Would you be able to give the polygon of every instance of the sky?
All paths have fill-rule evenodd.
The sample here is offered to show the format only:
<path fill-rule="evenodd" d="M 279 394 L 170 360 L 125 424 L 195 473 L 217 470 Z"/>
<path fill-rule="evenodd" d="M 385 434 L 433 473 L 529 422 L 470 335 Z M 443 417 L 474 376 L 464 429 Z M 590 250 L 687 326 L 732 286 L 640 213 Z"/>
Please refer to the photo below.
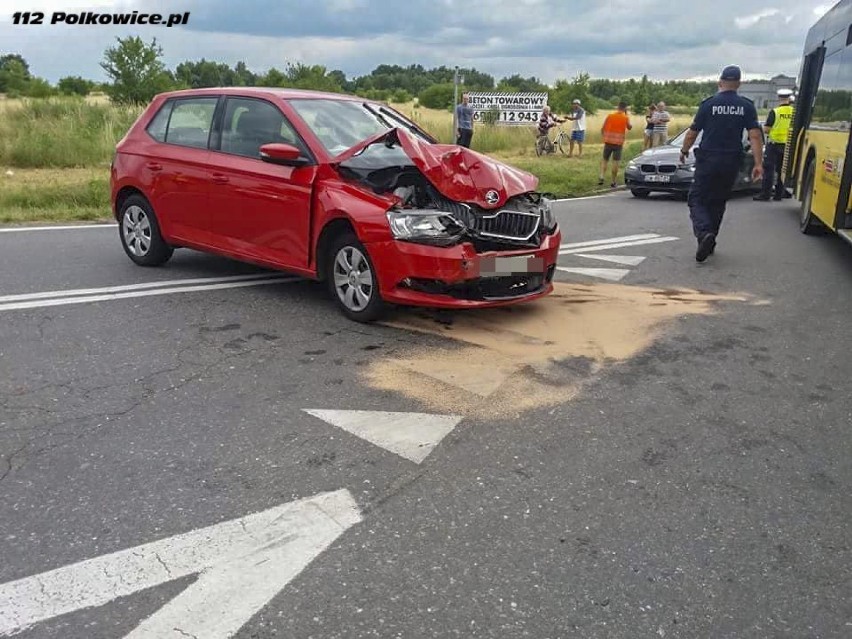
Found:
<path fill-rule="evenodd" d="M 797 76 L 806 30 L 835 3 L 816 0 L 710 0 L 689 3 L 673 0 L 357 0 L 0 0 L 0 53 L 19 53 L 30 63 L 31 72 L 52 82 L 72 74 L 99 81 L 107 80 L 99 64 L 105 49 L 115 44 L 116 38 L 136 34 L 149 43 L 154 37 L 164 50 L 164 61 L 170 69 L 185 60 L 211 59 L 232 65 L 241 60 L 258 73 L 296 61 L 344 71 L 349 78 L 366 74 L 380 64 L 473 67 L 499 78 L 512 75 L 534 76 L 548 84 L 586 72 L 594 78 L 623 79 L 645 75 L 654 80 L 716 78 L 723 65 L 739 64 L 746 79 L 768 78 L 779 73 Z M 13 24 L 14 12 L 43 11 L 48 24 L 54 12 L 157 12 L 165 14 L 190 12 L 188 24 L 183 27 L 45 24 L 40 26 Z"/>

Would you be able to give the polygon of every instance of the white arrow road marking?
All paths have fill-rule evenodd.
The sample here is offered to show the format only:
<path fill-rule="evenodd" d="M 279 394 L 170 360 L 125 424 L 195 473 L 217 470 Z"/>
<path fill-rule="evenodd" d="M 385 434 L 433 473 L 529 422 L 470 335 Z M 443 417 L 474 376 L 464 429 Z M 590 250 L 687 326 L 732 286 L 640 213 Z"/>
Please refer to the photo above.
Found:
<path fill-rule="evenodd" d="M 577 274 L 604 279 L 612 281 L 618 281 L 625 277 L 630 272 L 629 269 L 588 268 L 577 268 L 556 266 L 557 270 L 564 272 Z"/>
<path fill-rule="evenodd" d="M 644 256 L 633 256 L 611 255 L 602 255 L 580 254 L 578 252 L 577 257 L 581 257 L 586 258 L 633 266 L 637 266 L 646 259 Z"/>
<path fill-rule="evenodd" d="M 232 636 L 282 588 L 346 530 L 361 520 L 360 511 L 350 493 L 343 489 L 280 505 L 271 509 L 132 548 L 73 564 L 34 576 L 0 585 L 0 635 L 4 636 L 21 631 L 41 621 L 82 609 L 103 605 L 117 598 L 198 573 L 199 578 L 174 599 L 139 625 L 125 639 L 174 639 L 192 636 L 208 639 L 226 639 Z"/>
<path fill-rule="evenodd" d="M 421 413 L 338 410 L 304 409 L 308 413 L 361 438 L 418 464 L 426 458 L 443 438 L 453 430 L 464 417 L 455 415 L 441 415 Z"/>
<path fill-rule="evenodd" d="M 671 236 L 619 242 L 605 244 L 588 246 L 570 249 L 560 249 L 559 254 L 561 255 L 593 252 L 632 246 L 652 244 L 678 240 L 679 238 Z"/>

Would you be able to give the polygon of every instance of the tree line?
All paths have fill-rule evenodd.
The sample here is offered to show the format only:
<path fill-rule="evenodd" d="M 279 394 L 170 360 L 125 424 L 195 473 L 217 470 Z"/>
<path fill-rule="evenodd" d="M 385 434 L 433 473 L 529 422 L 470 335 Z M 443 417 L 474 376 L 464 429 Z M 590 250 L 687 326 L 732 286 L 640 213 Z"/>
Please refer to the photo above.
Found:
<path fill-rule="evenodd" d="M 169 70 L 163 62 L 163 51 L 155 39 L 148 44 L 138 37 L 126 37 L 106 50 L 101 65 L 110 81 L 101 84 L 78 76 L 62 77 L 55 86 L 31 73 L 28 63 L 20 54 L 12 53 L 0 56 L 0 92 L 10 97 L 45 97 L 58 94 L 86 95 L 94 91 L 103 91 L 119 104 L 145 104 L 157 93 L 173 89 L 227 86 L 253 86 L 284 87 L 354 94 L 378 101 L 406 102 L 416 99 L 425 108 L 448 109 L 452 107 L 455 69 L 445 66 L 427 68 L 419 64 L 405 66 L 381 64 L 365 75 L 349 78 L 343 71 L 299 62 L 286 64 L 282 69 L 272 68 L 262 73 L 251 71 L 243 61 L 233 66 L 207 59 L 185 61 Z M 610 108 L 623 100 L 635 111 L 644 111 L 650 102 L 664 101 L 670 106 L 693 107 L 716 90 L 715 82 L 673 81 L 653 81 L 644 76 L 640 79 L 616 80 L 591 78 L 586 72 L 569 79 L 559 79 L 550 87 L 536 77 L 524 77 L 518 73 L 497 80 L 491 75 L 469 67 L 458 70 L 463 79 L 462 91 L 546 92 L 549 104 L 558 112 L 569 111 L 573 99 L 579 99 L 589 113 Z"/>

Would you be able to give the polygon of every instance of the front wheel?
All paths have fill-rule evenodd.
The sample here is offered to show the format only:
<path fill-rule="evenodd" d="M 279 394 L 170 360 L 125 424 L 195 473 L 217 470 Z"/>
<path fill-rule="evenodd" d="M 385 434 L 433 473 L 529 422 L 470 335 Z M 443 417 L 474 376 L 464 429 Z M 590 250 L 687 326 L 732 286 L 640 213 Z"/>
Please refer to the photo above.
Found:
<path fill-rule="evenodd" d="M 174 248 L 167 244 L 161 234 L 156 216 L 149 202 L 142 195 L 132 195 L 126 199 L 121 208 L 119 218 L 119 234 L 122 245 L 129 258 L 138 265 L 145 266 L 158 266 L 169 260 L 173 254 Z"/>
<path fill-rule="evenodd" d="M 801 204 L 799 225 L 802 233 L 810 235 L 819 234 L 825 231 L 825 226 L 814 216 L 812 211 L 813 193 L 815 174 L 815 161 L 811 161 L 808 165 L 805 174 L 803 189 L 804 196 Z"/>
<path fill-rule="evenodd" d="M 371 322 L 379 318 L 386 308 L 379 293 L 375 269 L 366 249 L 353 234 L 347 234 L 341 236 L 334 242 L 328 255 L 328 264 L 327 273 L 330 292 L 344 314 L 350 319 L 360 322 Z"/>

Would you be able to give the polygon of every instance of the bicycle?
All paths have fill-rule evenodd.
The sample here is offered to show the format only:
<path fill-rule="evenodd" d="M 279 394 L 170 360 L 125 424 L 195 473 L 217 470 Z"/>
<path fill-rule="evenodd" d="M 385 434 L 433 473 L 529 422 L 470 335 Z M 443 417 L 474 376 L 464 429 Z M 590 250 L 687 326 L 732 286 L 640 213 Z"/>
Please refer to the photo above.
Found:
<path fill-rule="evenodd" d="M 537 156 L 548 154 L 555 153 L 557 149 L 564 155 L 566 152 L 565 148 L 568 144 L 570 140 L 570 134 L 565 131 L 560 127 L 558 127 L 558 133 L 552 141 L 548 136 L 539 136 L 536 129 L 536 137 L 535 150 Z"/>

